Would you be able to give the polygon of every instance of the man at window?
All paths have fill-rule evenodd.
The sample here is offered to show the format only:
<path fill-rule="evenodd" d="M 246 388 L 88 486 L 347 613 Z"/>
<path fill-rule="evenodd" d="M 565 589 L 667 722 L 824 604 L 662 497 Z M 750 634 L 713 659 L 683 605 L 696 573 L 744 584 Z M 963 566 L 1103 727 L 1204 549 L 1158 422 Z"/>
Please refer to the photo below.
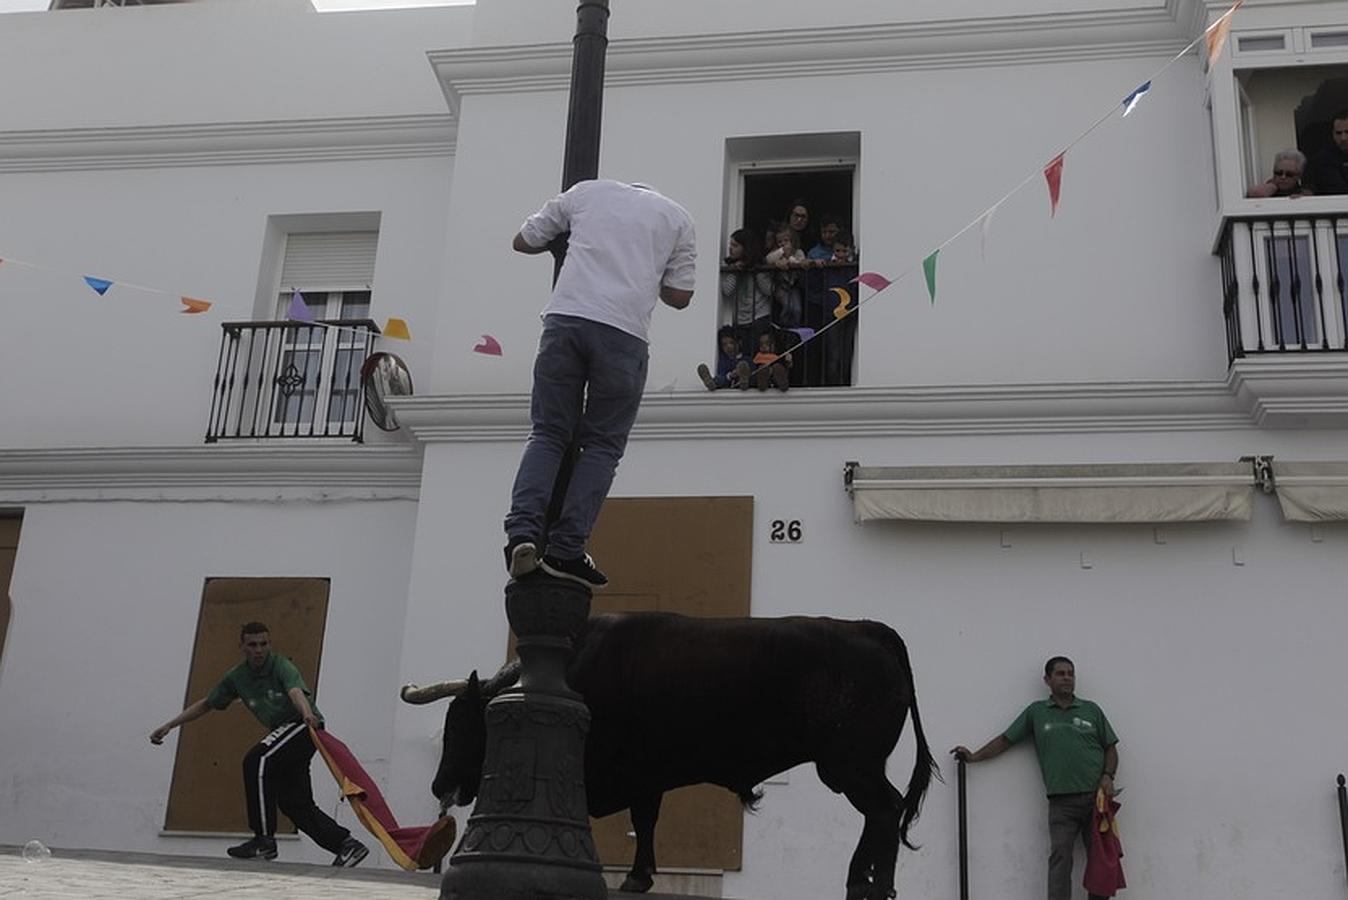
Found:
<path fill-rule="evenodd" d="M 1348 107 L 1335 113 L 1332 120 L 1332 132 L 1333 146 L 1317 156 L 1312 165 L 1309 174 L 1310 184 L 1318 194 L 1348 194 Z"/>
<path fill-rule="evenodd" d="M 1246 196 L 1250 198 L 1291 197 L 1307 196 L 1313 193 L 1303 184 L 1302 177 L 1306 163 L 1306 158 L 1299 150 L 1287 149 L 1279 152 L 1274 158 L 1272 176 L 1265 182 L 1249 189 Z"/>

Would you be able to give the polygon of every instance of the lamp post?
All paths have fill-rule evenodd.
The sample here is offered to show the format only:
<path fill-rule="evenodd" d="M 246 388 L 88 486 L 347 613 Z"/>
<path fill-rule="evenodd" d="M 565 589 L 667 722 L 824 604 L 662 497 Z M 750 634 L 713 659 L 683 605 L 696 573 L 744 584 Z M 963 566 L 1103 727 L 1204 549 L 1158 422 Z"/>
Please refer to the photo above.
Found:
<path fill-rule="evenodd" d="M 442 881 L 441 900 L 603 900 L 608 896 L 589 825 L 584 779 L 584 749 L 590 718 L 582 699 L 566 685 L 565 674 L 573 639 L 588 617 L 592 593 L 586 586 L 534 573 L 506 584 L 506 616 L 516 637 L 522 668 L 519 685 L 493 699 L 486 708 L 486 751 L 477 802 Z M 597 177 L 609 0 L 581 0 L 577 12 L 562 188 Z M 548 514 L 549 524 L 557 518 L 577 451 L 573 441 L 559 472 Z M 553 243 L 554 281 L 566 254 L 565 238 Z"/>

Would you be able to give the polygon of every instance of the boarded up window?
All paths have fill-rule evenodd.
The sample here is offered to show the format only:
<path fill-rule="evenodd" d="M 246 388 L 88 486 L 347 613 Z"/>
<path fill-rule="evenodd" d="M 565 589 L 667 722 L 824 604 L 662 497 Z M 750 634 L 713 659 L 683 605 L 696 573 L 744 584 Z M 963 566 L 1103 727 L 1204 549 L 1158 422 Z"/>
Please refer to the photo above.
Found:
<path fill-rule="evenodd" d="M 318 677 L 330 583 L 324 578 L 208 578 L 205 583 L 184 706 L 205 697 L 225 672 L 241 661 L 240 626 L 253 620 L 268 625 L 273 649 L 294 662 L 312 691 L 318 694 Z M 165 824 L 166 832 L 249 833 L 240 769 L 244 753 L 268 731 L 239 702 L 220 712 L 215 711 L 181 728 Z M 293 825 L 282 818 L 279 833 L 294 833 Z M 322 696 L 315 696 L 321 709 Z"/>
<path fill-rule="evenodd" d="M 592 612 L 665 611 L 703 617 L 740 617 L 750 615 L 753 503 L 751 497 L 703 497 L 695 498 L 627 498 L 606 500 L 588 546 L 611 583 L 593 598 Z M 665 794 L 656 831 L 655 855 L 662 869 L 740 870 L 742 861 L 743 810 L 737 797 L 721 787 L 700 784 Z M 628 812 L 623 812 L 592 821 L 597 850 L 603 865 L 629 868 L 636 850 Z"/>

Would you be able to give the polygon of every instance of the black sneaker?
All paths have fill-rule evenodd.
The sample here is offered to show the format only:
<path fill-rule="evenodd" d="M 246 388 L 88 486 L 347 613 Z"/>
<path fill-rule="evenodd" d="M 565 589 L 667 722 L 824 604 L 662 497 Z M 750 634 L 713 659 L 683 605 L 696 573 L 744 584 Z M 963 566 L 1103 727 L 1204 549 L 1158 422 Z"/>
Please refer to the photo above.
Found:
<path fill-rule="evenodd" d="M 521 536 L 510 537 L 504 551 L 506 568 L 511 578 L 519 578 L 536 570 L 539 566 L 539 562 L 536 542 L 533 539 Z"/>
<path fill-rule="evenodd" d="M 341 867 L 354 867 L 366 858 L 369 852 L 368 847 L 360 841 L 353 837 L 349 837 L 342 843 L 331 865 Z"/>
<path fill-rule="evenodd" d="M 780 363 L 773 363 L 769 370 L 772 385 L 781 391 L 785 392 L 789 389 L 790 383 L 790 378 L 789 373 L 785 366 Z"/>
<path fill-rule="evenodd" d="M 719 389 L 707 364 L 703 363 L 698 365 L 696 370 L 699 377 L 708 391 L 713 391 Z"/>
<path fill-rule="evenodd" d="M 278 855 L 276 842 L 273 837 L 257 836 L 241 844 L 228 848 L 227 853 L 232 857 L 240 859 L 253 859 L 274 860 Z"/>
<path fill-rule="evenodd" d="M 748 389 L 751 385 L 751 368 L 748 363 L 744 361 L 739 361 L 736 366 L 735 371 L 737 378 L 737 386 L 741 389 Z"/>
<path fill-rule="evenodd" d="M 608 583 L 607 577 L 595 567 L 592 559 L 587 553 L 577 558 L 564 560 L 551 556 L 544 556 L 539 563 L 539 567 L 548 574 L 554 577 L 580 583 L 594 590 L 603 589 Z"/>

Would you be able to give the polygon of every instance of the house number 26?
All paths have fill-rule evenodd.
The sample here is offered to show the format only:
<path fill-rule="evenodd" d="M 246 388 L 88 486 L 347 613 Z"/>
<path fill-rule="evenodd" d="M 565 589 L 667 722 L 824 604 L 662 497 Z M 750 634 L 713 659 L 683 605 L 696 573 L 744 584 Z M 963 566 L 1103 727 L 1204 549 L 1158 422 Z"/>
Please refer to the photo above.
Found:
<path fill-rule="evenodd" d="M 774 543 L 784 542 L 793 543 L 801 542 L 803 536 L 801 520 L 777 520 L 771 521 L 770 536 L 770 541 Z"/>

